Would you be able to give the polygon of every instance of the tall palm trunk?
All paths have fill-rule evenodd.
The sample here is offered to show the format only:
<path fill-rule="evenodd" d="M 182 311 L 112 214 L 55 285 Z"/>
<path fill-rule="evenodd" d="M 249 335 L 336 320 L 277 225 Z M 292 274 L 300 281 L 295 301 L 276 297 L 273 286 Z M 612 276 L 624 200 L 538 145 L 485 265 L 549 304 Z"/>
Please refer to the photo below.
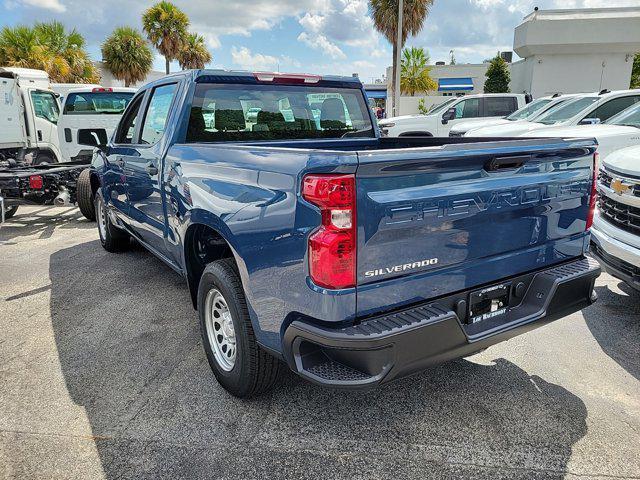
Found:
<path fill-rule="evenodd" d="M 170 62 L 168 58 L 168 57 L 165 56 L 165 69 L 167 76 L 170 72 Z"/>
<path fill-rule="evenodd" d="M 391 82 L 392 94 L 391 96 L 392 100 L 392 106 L 391 115 L 394 116 L 396 115 L 397 106 L 396 102 L 400 100 L 395 98 L 395 94 L 396 90 L 395 89 L 396 71 L 398 67 L 396 59 L 397 59 L 397 42 L 393 42 L 393 50 L 392 73 L 392 78 Z"/>

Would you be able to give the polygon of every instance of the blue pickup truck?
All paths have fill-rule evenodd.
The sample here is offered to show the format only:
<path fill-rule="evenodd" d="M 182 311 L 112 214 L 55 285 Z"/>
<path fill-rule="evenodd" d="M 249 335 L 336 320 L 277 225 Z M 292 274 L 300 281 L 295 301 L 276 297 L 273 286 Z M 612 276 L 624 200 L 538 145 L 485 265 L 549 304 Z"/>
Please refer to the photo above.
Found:
<path fill-rule="evenodd" d="M 90 176 L 101 245 L 111 253 L 127 248 L 133 238 L 186 278 L 200 322 L 203 345 L 213 372 L 222 386 L 237 397 L 255 396 L 271 386 L 284 364 L 304 378 L 323 385 L 358 389 L 381 384 L 453 358 L 466 356 L 588 306 L 596 299 L 592 289 L 600 267 L 586 256 L 595 198 L 593 177 L 596 145 L 593 139 L 381 138 L 361 84 L 356 78 L 203 70 L 170 75 L 141 88 L 131 101 L 108 145 L 96 145 Z"/>

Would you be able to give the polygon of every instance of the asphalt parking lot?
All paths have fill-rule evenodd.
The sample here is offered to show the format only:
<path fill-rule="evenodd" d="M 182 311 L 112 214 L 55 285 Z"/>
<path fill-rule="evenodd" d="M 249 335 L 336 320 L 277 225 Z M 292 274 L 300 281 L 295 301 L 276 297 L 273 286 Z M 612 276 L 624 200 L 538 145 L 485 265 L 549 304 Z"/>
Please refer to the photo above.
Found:
<path fill-rule="evenodd" d="M 288 372 L 271 394 L 252 401 L 236 400 L 215 383 L 202 350 L 196 319 L 183 279 L 142 249 L 112 255 L 100 248 L 95 225 L 83 219 L 77 209 L 24 207 L 0 231 L 0 477 L 5 478 L 178 478 L 257 479 L 301 478 L 398 479 L 485 478 L 489 479 L 640 478 L 640 296 L 605 274 L 596 283 L 600 301 L 589 309 L 497 346 L 468 359 L 456 361 L 369 392 L 332 391 L 311 385 Z"/>

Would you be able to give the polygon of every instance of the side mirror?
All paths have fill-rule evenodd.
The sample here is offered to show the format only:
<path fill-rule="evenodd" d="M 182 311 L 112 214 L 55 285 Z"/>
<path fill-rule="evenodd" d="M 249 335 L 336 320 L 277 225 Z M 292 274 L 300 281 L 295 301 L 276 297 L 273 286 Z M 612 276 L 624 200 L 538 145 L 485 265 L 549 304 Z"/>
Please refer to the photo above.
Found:
<path fill-rule="evenodd" d="M 451 120 L 455 118 L 456 113 L 456 109 L 455 108 L 451 108 L 449 109 L 443 113 L 442 118 L 442 124 L 446 124 Z"/>
<path fill-rule="evenodd" d="M 601 120 L 598 118 L 584 118 L 586 119 L 582 119 L 579 123 L 579 125 L 596 125 L 601 123 Z"/>
<path fill-rule="evenodd" d="M 78 143 L 81 145 L 91 146 L 99 149 L 100 150 L 105 150 L 107 145 L 107 137 L 106 133 L 104 129 L 96 129 L 92 130 L 86 129 L 88 130 L 81 130 L 78 136 Z"/>

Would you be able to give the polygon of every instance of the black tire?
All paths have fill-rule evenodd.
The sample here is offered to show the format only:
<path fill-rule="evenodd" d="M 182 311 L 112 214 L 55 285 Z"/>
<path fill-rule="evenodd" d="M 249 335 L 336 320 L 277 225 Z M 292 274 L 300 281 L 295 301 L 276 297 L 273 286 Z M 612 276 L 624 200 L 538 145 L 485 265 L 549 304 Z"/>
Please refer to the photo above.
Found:
<path fill-rule="evenodd" d="M 43 165 L 47 164 L 58 163 L 56 158 L 54 158 L 51 154 L 46 152 L 41 152 L 43 153 L 38 153 L 35 160 L 33 161 L 33 165 Z"/>
<path fill-rule="evenodd" d="M 7 220 L 13 217 L 17 211 L 18 209 L 18 205 L 13 205 L 11 206 L 5 207 L 4 216 L 5 220 Z"/>
<path fill-rule="evenodd" d="M 104 249 L 110 252 L 119 252 L 127 249 L 130 242 L 130 238 L 128 234 L 122 230 L 116 227 L 112 224 L 105 204 L 102 195 L 101 189 L 98 189 L 95 196 L 95 209 L 100 241 Z"/>
<path fill-rule="evenodd" d="M 90 174 L 90 169 L 87 168 L 83 170 L 77 178 L 76 187 L 76 200 L 80 211 L 84 217 L 91 221 L 96 221 L 96 213 L 91 185 Z"/>
<path fill-rule="evenodd" d="M 198 311 L 202 340 L 209 364 L 217 380 L 228 392 L 237 397 L 247 398 L 259 395 L 270 389 L 279 375 L 281 364 L 279 360 L 258 346 L 252 326 L 241 281 L 233 259 L 225 258 L 208 264 L 201 277 L 198 292 Z M 214 354 L 216 348 L 209 336 L 209 330 L 213 327 L 207 327 L 207 298 L 217 291 L 221 294 L 230 314 L 235 334 L 235 359 L 231 368 L 224 368 Z"/>

